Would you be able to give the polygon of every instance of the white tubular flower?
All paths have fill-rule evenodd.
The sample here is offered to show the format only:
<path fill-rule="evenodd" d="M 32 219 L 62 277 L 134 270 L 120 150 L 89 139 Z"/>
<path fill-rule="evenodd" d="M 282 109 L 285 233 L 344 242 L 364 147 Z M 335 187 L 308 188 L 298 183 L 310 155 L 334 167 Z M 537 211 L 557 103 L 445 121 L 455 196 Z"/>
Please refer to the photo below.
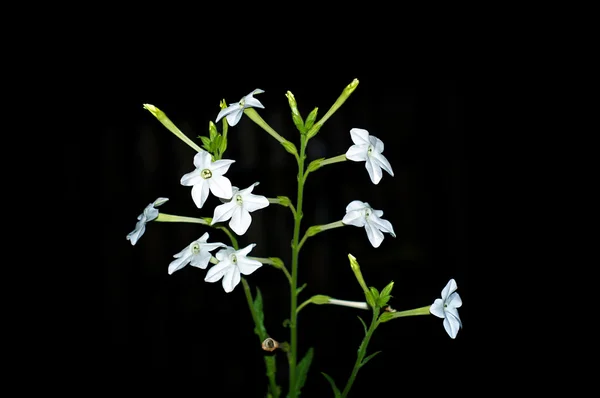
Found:
<path fill-rule="evenodd" d="M 382 168 L 392 176 L 394 175 L 391 165 L 382 153 L 384 149 L 384 145 L 381 140 L 374 136 L 370 136 L 367 130 L 356 128 L 350 129 L 351 138 L 355 145 L 352 145 L 345 154 L 347 159 L 358 162 L 362 160 L 366 162 L 365 166 L 371 179 L 374 184 L 378 184 L 382 177 Z"/>
<path fill-rule="evenodd" d="M 226 245 L 222 243 L 206 243 L 209 236 L 209 233 L 204 233 L 200 238 L 189 245 L 180 252 L 174 255 L 175 260 L 174 260 L 169 264 L 168 271 L 169 275 L 176 271 L 181 269 L 188 264 L 202 269 L 206 269 L 212 256 L 210 252 L 220 247 L 226 247 Z"/>
<path fill-rule="evenodd" d="M 370 242 L 375 248 L 379 247 L 384 238 L 383 232 L 389 233 L 394 237 L 396 237 L 392 225 L 389 221 L 379 218 L 383 215 L 383 211 L 372 209 L 368 203 L 355 200 L 350 203 L 346 208 L 346 215 L 342 218 L 342 223 L 359 227 L 364 227 Z"/>
<path fill-rule="evenodd" d="M 252 220 L 250 213 L 251 212 L 267 207 L 269 204 L 267 197 L 252 194 L 252 189 L 260 183 L 256 182 L 246 189 L 240 190 L 236 187 L 233 187 L 233 192 L 232 199 L 228 202 L 218 206 L 215 209 L 211 225 L 230 219 L 229 225 L 234 232 L 239 235 L 243 235 L 248 229 Z"/>
<path fill-rule="evenodd" d="M 256 89 L 249 94 L 245 96 L 237 103 L 231 104 L 226 108 L 220 111 L 215 122 L 218 122 L 221 118 L 226 117 L 227 121 L 230 126 L 235 126 L 240 120 L 243 114 L 244 109 L 251 107 L 264 108 L 261 102 L 253 97 L 256 94 L 264 93 L 264 91 L 260 89 Z"/>
<path fill-rule="evenodd" d="M 248 275 L 263 265 L 259 261 L 246 258 L 248 254 L 257 244 L 250 244 L 244 248 L 236 251 L 231 247 L 227 247 L 217 252 L 216 257 L 220 262 L 208 270 L 205 281 L 212 283 L 222 279 L 222 284 L 225 292 L 230 293 L 237 285 L 241 279 L 241 274 Z"/>
<path fill-rule="evenodd" d="M 462 301 L 459 295 L 456 291 L 457 289 L 457 285 L 454 279 L 451 279 L 443 289 L 441 295 L 442 297 L 435 300 L 430 309 L 431 314 L 444 319 L 443 324 L 446 331 L 453 340 L 462 326 L 462 325 L 457 308 L 461 307 Z"/>
<path fill-rule="evenodd" d="M 136 224 L 135 229 L 126 236 L 126 239 L 130 241 L 132 245 L 135 245 L 141 236 L 145 233 L 146 223 L 152 221 L 158 217 L 159 211 L 155 208 L 163 204 L 170 199 L 159 197 L 152 203 L 147 206 L 144 210 L 142 214 L 137 217 L 138 221 Z"/>
<path fill-rule="evenodd" d="M 232 198 L 232 188 L 230 180 L 223 176 L 228 170 L 231 164 L 235 162 L 234 160 L 221 159 L 213 162 L 210 153 L 203 150 L 194 156 L 194 160 L 195 170 L 182 176 L 180 183 L 185 186 L 193 186 L 191 193 L 193 200 L 198 208 L 202 208 L 208 196 L 209 191 L 219 198 L 228 199 Z"/>

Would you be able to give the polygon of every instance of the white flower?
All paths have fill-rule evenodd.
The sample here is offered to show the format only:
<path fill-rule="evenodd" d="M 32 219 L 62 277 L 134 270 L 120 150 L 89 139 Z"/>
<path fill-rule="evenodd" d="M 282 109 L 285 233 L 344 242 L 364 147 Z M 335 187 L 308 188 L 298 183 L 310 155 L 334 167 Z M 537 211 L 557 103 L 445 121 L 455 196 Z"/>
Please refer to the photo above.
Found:
<path fill-rule="evenodd" d="M 139 239 L 145 232 L 145 227 L 146 223 L 150 222 L 158 217 L 159 211 L 154 208 L 163 204 L 170 199 L 159 197 L 152 203 L 147 206 L 144 210 L 142 214 L 137 217 L 138 221 L 136 224 L 135 229 L 126 236 L 126 239 L 131 241 L 131 245 L 135 245 Z"/>
<path fill-rule="evenodd" d="M 257 244 L 251 244 L 241 250 L 235 251 L 233 247 L 228 247 L 217 252 L 216 257 L 219 263 L 209 269 L 205 278 L 205 282 L 216 282 L 222 278 L 222 283 L 224 290 L 228 293 L 232 291 L 241 280 L 240 274 L 249 275 L 263 265 L 259 261 L 246 258 L 247 255 Z"/>
<path fill-rule="evenodd" d="M 209 233 L 204 233 L 200 238 L 189 245 L 180 252 L 174 255 L 175 260 L 170 263 L 168 269 L 168 273 L 171 274 L 176 271 L 181 269 L 188 264 L 202 269 L 206 269 L 212 256 L 210 252 L 211 251 L 220 247 L 226 247 L 226 245 L 222 243 L 206 243 L 209 236 Z"/>
<path fill-rule="evenodd" d="M 368 203 L 355 200 L 350 203 L 346 208 L 346 215 L 343 217 L 342 222 L 347 225 L 351 225 L 365 228 L 369 241 L 375 248 L 379 247 L 384 238 L 383 232 L 389 233 L 394 237 L 396 236 L 390 222 L 379 218 L 383 215 L 383 211 L 372 209 Z"/>
<path fill-rule="evenodd" d="M 260 183 L 256 182 L 246 189 L 240 190 L 236 187 L 233 187 L 233 192 L 232 199 L 226 203 L 220 205 L 215 208 L 211 225 L 230 219 L 229 225 L 234 232 L 239 235 L 243 235 L 248 229 L 251 223 L 252 219 L 249 213 L 267 207 L 269 204 L 267 197 L 256 195 L 251 193 L 254 187 Z"/>
<path fill-rule="evenodd" d="M 354 161 L 366 161 L 365 166 L 371 179 L 374 184 L 378 184 L 382 177 L 382 168 L 392 176 L 394 175 L 391 165 L 382 153 L 384 149 L 384 145 L 381 140 L 374 136 L 370 136 L 367 130 L 356 128 L 350 129 L 351 138 L 355 145 L 352 145 L 345 154 L 347 159 Z"/>
<path fill-rule="evenodd" d="M 457 285 L 454 279 L 451 279 L 444 288 L 441 293 L 442 299 L 436 299 L 430 308 L 431 314 L 444 319 L 443 324 L 446 331 L 453 340 L 462 326 L 462 325 L 457 308 L 461 307 L 462 301 L 459 295 L 456 291 L 457 289 Z"/>
<path fill-rule="evenodd" d="M 230 126 L 234 126 L 238 123 L 242 116 L 244 109 L 251 107 L 264 108 L 260 101 L 254 98 L 253 95 L 257 94 L 264 93 L 264 91 L 260 89 L 256 89 L 249 94 L 245 96 L 237 103 L 231 104 L 226 108 L 220 111 L 215 122 L 218 122 L 222 117 L 226 117 L 227 121 Z"/>
<path fill-rule="evenodd" d="M 185 186 L 193 186 L 191 193 L 193 200 L 198 208 L 202 208 L 208 196 L 209 190 L 216 196 L 220 198 L 229 199 L 232 197 L 232 188 L 230 180 L 223 176 L 228 170 L 231 164 L 235 162 L 234 160 L 221 159 L 213 162 L 210 153 L 203 150 L 194 155 L 194 160 L 195 170 L 182 176 L 181 180 L 181 184 Z"/>

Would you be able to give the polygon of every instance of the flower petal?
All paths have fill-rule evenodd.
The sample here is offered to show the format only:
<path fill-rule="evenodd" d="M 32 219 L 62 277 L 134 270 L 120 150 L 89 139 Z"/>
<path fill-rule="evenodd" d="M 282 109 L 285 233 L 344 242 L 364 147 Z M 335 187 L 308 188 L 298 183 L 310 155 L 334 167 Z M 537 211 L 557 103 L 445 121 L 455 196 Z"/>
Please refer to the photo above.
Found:
<path fill-rule="evenodd" d="M 251 212 L 268 207 L 269 203 L 268 199 L 264 196 L 252 194 L 251 193 L 247 193 L 241 197 L 243 197 L 243 208 L 249 212 Z"/>
<path fill-rule="evenodd" d="M 193 162 L 195 167 L 201 170 L 209 168 L 212 162 L 212 157 L 210 153 L 204 150 L 202 150 L 199 152 L 195 154 Z"/>
<path fill-rule="evenodd" d="M 204 280 L 207 282 L 213 283 L 221 279 L 226 272 L 231 268 L 229 267 L 235 267 L 230 262 L 226 260 L 227 261 L 222 261 L 217 264 L 209 269 L 206 275 Z"/>
<path fill-rule="evenodd" d="M 217 206 L 214 211 L 213 217 L 210 225 L 213 225 L 219 222 L 229 220 L 232 216 L 235 209 L 240 207 L 235 202 L 231 201 L 218 206 Z"/>
<path fill-rule="evenodd" d="M 391 166 L 386 157 L 380 153 L 374 151 L 371 153 L 371 157 L 376 163 L 376 164 L 382 168 L 392 176 L 394 176 L 394 174 Z"/>
<path fill-rule="evenodd" d="M 251 244 L 250 244 L 245 247 L 244 248 L 237 251 L 236 254 L 238 257 L 240 256 L 244 257 L 248 255 L 250 252 L 256 245 L 257 244 L 253 243 Z"/>
<path fill-rule="evenodd" d="M 346 208 L 346 212 L 354 211 L 359 210 L 363 210 L 366 208 L 370 208 L 370 206 L 367 202 L 363 202 L 358 200 L 354 200 L 348 204 Z"/>
<path fill-rule="evenodd" d="M 230 126 L 234 126 L 240 121 L 243 114 L 243 111 L 241 107 L 238 109 L 226 116 L 227 121 Z"/>
<path fill-rule="evenodd" d="M 231 219 L 229 225 L 234 232 L 238 235 L 243 235 L 248 229 L 251 223 L 252 219 L 248 211 L 247 211 L 240 206 L 235 205 Z"/>
<path fill-rule="evenodd" d="M 441 297 L 446 303 L 450 294 L 457 290 L 457 285 L 454 279 L 451 279 L 447 284 L 442 291 L 441 296 Z"/>
<path fill-rule="evenodd" d="M 145 230 L 145 219 L 144 221 L 140 220 L 141 221 L 136 222 L 136 226 L 135 229 L 126 236 L 126 239 L 130 241 L 132 245 L 135 245 L 141 236 L 144 234 Z"/>
<path fill-rule="evenodd" d="M 169 200 L 168 198 L 158 197 L 153 203 L 154 206 L 157 207 L 163 204 Z"/>
<path fill-rule="evenodd" d="M 218 251 L 215 256 L 220 262 L 226 261 L 231 254 L 235 252 L 235 251 L 234 247 L 226 246 L 225 248 Z"/>
<path fill-rule="evenodd" d="M 366 160 L 365 166 L 368 172 L 369 176 L 373 183 L 373 184 L 377 185 L 380 181 L 382 177 L 382 172 L 381 168 L 377 162 L 373 160 L 369 155 Z"/>
<path fill-rule="evenodd" d="M 443 324 L 446 331 L 452 339 L 455 339 L 460 327 L 460 323 L 453 315 L 449 315 L 444 319 Z"/>
<path fill-rule="evenodd" d="M 449 308 L 458 308 L 462 306 L 462 300 L 460 296 L 456 291 L 449 296 L 447 304 Z"/>
<path fill-rule="evenodd" d="M 365 161 L 367 158 L 367 151 L 368 147 L 365 145 L 352 145 L 347 151 L 345 154 L 346 158 L 349 160 L 357 162 L 361 161 Z"/>
<path fill-rule="evenodd" d="M 241 273 L 245 275 L 249 275 L 251 274 L 263 265 L 263 264 L 256 260 L 245 258 L 247 257 L 238 257 L 238 260 L 237 265 Z"/>
<path fill-rule="evenodd" d="M 230 180 L 223 176 L 214 176 L 207 180 L 211 192 L 218 197 L 227 199 L 231 198 L 233 194 L 232 190 L 232 186 Z"/>
<path fill-rule="evenodd" d="M 206 269 L 212 256 L 209 252 L 204 249 L 205 248 L 201 246 L 201 251 L 197 254 L 191 257 L 190 265 L 201 269 Z"/>
<path fill-rule="evenodd" d="M 215 123 L 219 121 L 222 118 L 241 108 L 242 107 L 238 104 L 240 103 L 235 103 L 221 110 L 218 115 L 215 121 Z"/>
<path fill-rule="evenodd" d="M 222 285 L 226 293 L 230 293 L 239 283 L 241 279 L 240 272 L 237 267 L 233 266 L 223 276 Z"/>
<path fill-rule="evenodd" d="M 247 96 L 245 99 L 244 109 L 245 108 L 254 107 L 259 108 L 263 108 L 264 110 L 264 107 L 260 101 L 252 96 Z"/>
<path fill-rule="evenodd" d="M 435 316 L 441 318 L 445 318 L 445 316 L 443 300 L 438 298 L 439 299 L 435 299 L 434 303 L 430 306 L 430 313 Z"/>
<path fill-rule="evenodd" d="M 371 224 L 367 222 L 365 225 L 365 229 L 369 240 L 370 242 L 374 248 L 378 248 L 381 244 L 384 238 L 384 236 L 382 232 L 376 228 L 374 228 Z"/>
<path fill-rule="evenodd" d="M 372 145 L 376 152 L 382 153 L 384 149 L 384 143 L 378 138 L 374 136 L 370 135 L 369 137 L 369 141 L 370 145 Z"/>
<path fill-rule="evenodd" d="M 388 233 L 394 237 L 396 237 L 396 236 L 394 232 L 392 224 L 387 220 L 384 220 L 377 217 L 373 214 L 370 214 L 372 215 L 368 218 L 367 223 L 370 223 L 373 227 L 378 229 L 383 232 Z"/>
<path fill-rule="evenodd" d="M 182 176 L 180 181 L 181 185 L 186 186 L 192 186 L 197 184 L 204 180 L 201 176 L 200 171 L 199 169 L 195 169 L 195 170 L 186 174 Z"/>
<path fill-rule="evenodd" d="M 208 196 L 209 192 L 209 185 L 206 181 L 208 180 L 202 180 L 197 184 L 193 186 L 191 192 L 192 198 L 194 202 L 198 208 L 202 208 L 202 207 L 206 200 Z"/>
<path fill-rule="evenodd" d="M 190 262 L 191 258 L 191 255 L 188 251 L 188 254 L 177 258 L 170 263 L 168 267 L 168 274 L 170 275 L 176 271 L 183 268 L 184 267 Z"/>
<path fill-rule="evenodd" d="M 351 211 L 344 216 L 342 220 L 342 223 L 346 225 L 350 225 L 358 227 L 364 227 L 366 223 L 366 221 L 362 211 Z"/>
<path fill-rule="evenodd" d="M 350 131 L 352 141 L 357 145 L 367 145 L 367 147 L 370 143 L 369 138 L 369 134 L 367 130 L 358 128 L 352 128 Z"/>
<path fill-rule="evenodd" d="M 200 243 L 206 243 L 209 236 L 209 234 L 210 233 L 206 232 L 197 240 Z"/>
<path fill-rule="evenodd" d="M 225 159 L 221 159 L 214 162 L 210 165 L 210 169 L 214 178 L 215 175 L 220 176 L 224 175 L 228 170 L 231 165 L 236 161 L 234 160 Z"/>

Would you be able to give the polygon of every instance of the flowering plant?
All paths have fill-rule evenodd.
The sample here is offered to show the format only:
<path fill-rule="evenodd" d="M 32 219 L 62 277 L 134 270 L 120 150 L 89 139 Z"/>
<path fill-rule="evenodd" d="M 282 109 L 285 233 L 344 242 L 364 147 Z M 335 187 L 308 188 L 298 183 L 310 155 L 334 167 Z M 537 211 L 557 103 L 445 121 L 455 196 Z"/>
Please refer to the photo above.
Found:
<path fill-rule="evenodd" d="M 428 305 L 413 309 L 398 311 L 389 306 L 394 285 L 393 280 L 380 290 L 366 283 L 357 259 L 348 253 L 350 268 L 364 294 L 364 301 L 351 301 L 320 294 L 299 302 L 303 286 L 299 287 L 299 254 L 307 239 L 327 230 L 347 226 L 364 228 L 369 242 L 375 249 L 381 246 L 386 234 L 396 237 L 391 221 L 382 218 L 385 212 L 374 208 L 367 202 L 355 199 L 350 201 L 341 220 L 309 227 L 301 237 L 304 189 L 310 174 L 327 165 L 346 161 L 363 162 L 372 183 L 377 186 L 384 176 L 383 171 L 394 177 L 392 166 L 384 154 L 384 142 L 363 128 L 353 128 L 349 131 L 352 144 L 345 153 L 333 157 L 316 159 L 306 164 L 306 151 L 310 140 L 319 133 L 324 124 L 344 103 L 360 83 L 356 79 L 346 86 L 339 97 L 324 116 L 317 120 L 318 107 L 304 118 L 300 115 L 294 95 L 290 91 L 286 93 L 293 122 L 299 133 L 299 147 L 275 131 L 259 114 L 255 108 L 266 108 L 255 96 L 265 92 L 258 88 L 236 102 L 229 104 L 222 100 L 215 122 L 210 121 L 208 136 L 200 136 L 202 147 L 188 137 L 156 106 L 144 103 L 144 108 L 170 131 L 197 152 L 192 160 L 194 169 L 181 177 L 180 184 L 191 188 L 190 193 L 194 204 L 203 213 L 210 193 L 223 202 L 212 210 L 212 217 L 187 217 L 159 212 L 157 207 L 165 204 L 169 199 L 161 197 L 149 204 L 139 216 L 135 229 L 126 236 L 133 246 L 140 240 L 149 222 L 179 222 L 200 224 L 204 233 L 173 256 L 174 260 L 166 266 L 169 276 L 188 265 L 207 270 L 204 279 L 208 283 L 221 282 L 224 293 L 230 293 L 241 283 L 261 346 L 265 353 L 264 360 L 268 382 L 266 397 L 282 397 L 282 388 L 277 376 L 276 355 L 270 354 L 277 350 L 284 352 L 288 363 L 287 397 L 294 398 L 300 395 L 308 374 L 313 356 L 311 348 L 299 359 L 298 334 L 298 313 L 310 304 L 343 306 L 370 311 L 372 315 L 369 326 L 359 317 L 364 327 L 365 335 L 358 349 L 356 360 L 348 378 L 343 385 L 325 373 L 321 373 L 329 383 L 335 397 L 346 397 L 350 392 L 359 370 L 379 352 L 367 354 L 368 345 L 376 329 L 382 324 L 397 318 L 421 315 L 433 315 L 443 319 L 443 327 L 451 338 L 455 339 L 462 324 L 457 310 L 462 304 L 455 279 L 451 279 L 441 292 L 441 296 Z M 228 146 L 228 128 L 236 126 L 244 115 L 277 140 L 295 160 L 298 165 L 296 202 L 285 196 L 267 197 L 260 194 L 259 181 L 244 188 L 236 187 L 226 175 L 236 160 L 223 158 Z M 241 247 L 237 241 L 252 227 L 252 213 L 267 208 L 271 203 L 289 208 L 294 221 L 290 260 L 287 265 L 280 257 L 255 257 L 250 254 L 259 245 L 253 242 Z M 257 286 L 253 291 L 250 281 L 261 276 L 255 274 L 265 264 L 282 271 L 289 285 L 290 299 L 290 311 L 287 323 L 290 330 L 289 341 L 277 341 L 265 329 L 262 296 Z M 228 240 L 223 242 L 214 241 L 207 231 L 212 228 L 222 231 Z M 216 123 L 220 120 L 223 126 L 219 133 Z"/>

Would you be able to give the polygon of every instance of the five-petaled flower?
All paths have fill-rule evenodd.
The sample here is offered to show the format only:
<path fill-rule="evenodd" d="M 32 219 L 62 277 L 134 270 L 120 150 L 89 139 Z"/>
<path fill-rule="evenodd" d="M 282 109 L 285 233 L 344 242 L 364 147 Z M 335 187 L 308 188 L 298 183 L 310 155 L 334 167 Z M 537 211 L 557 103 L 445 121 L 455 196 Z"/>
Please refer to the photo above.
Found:
<path fill-rule="evenodd" d="M 264 107 L 260 101 L 254 98 L 254 95 L 257 94 L 264 93 L 264 91 L 260 89 L 256 89 L 249 94 L 245 96 L 238 102 L 230 105 L 226 108 L 220 111 L 215 122 L 218 122 L 222 117 L 226 117 L 227 121 L 230 126 L 234 126 L 238 123 L 242 116 L 244 109 L 251 107 L 264 108 Z"/>
<path fill-rule="evenodd" d="M 362 160 L 366 162 L 365 166 L 371 179 L 374 184 L 378 184 L 382 177 L 382 168 L 392 176 L 394 175 L 391 165 L 382 153 L 384 149 L 384 145 L 382 141 L 376 137 L 369 135 L 367 130 L 356 128 L 350 129 L 351 138 L 355 145 L 352 145 L 345 154 L 347 159 L 358 162 Z"/>
<path fill-rule="evenodd" d="M 200 238 L 184 248 L 182 251 L 174 255 L 175 260 L 170 263 L 168 269 L 168 273 L 171 274 L 176 271 L 181 269 L 188 264 L 202 269 L 206 269 L 212 256 L 210 252 L 220 247 L 226 247 L 226 245 L 222 243 L 208 243 L 207 240 L 209 236 L 209 233 L 204 233 Z"/>
<path fill-rule="evenodd" d="M 444 319 L 443 324 L 446 331 L 453 340 L 462 326 L 462 325 L 457 308 L 461 307 L 462 301 L 459 295 L 456 291 L 457 289 L 457 285 L 454 279 L 451 279 L 443 289 L 441 295 L 442 297 L 435 300 L 430 309 L 431 314 Z"/>
<path fill-rule="evenodd" d="M 346 208 L 346 215 L 343 217 L 342 222 L 347 225 L 351 225 L 365 228 L 370 243 L 376 248 L 380 246 L 384 238 L 383 232 L 389 233 L 394 237 L 396 236 L 393 230 L 392 224 L 388 221 L 380 218 L 383 214 L 383 211 L 372 209 L 368 203 L 355 200 L 350 203 Z"/>
<path fill-rule="evenodd" d="M 195 170 L 182 176 L 180 183 L 185 186 L 193 186 L 191 193 L 194 202 L 198 208 L 202 208 L 208 196 L 209 190 L 217 197 L 229 200 L 232 196 L 232 186 L 230 180 L 223 176 L 228 170 L 231 164 L 235 162 L 234 160 L 228 160 L 224 159 L 213 161 L 210 153 L 203 150 L 195 154 L 193 162 L 196 167 Z"/>
<path fill-rule="evenodd" d="M 259 261 L 247 258 L 248 253 L 257 245 L 253 243 L 242 249 L 236 251 L 233 247 L 227 247 L 217 252 L 216 257 L 219 262 L 214 266 L 208 270 L 205 280 L 207 282 L 216 282 L 222 278 L 222 284 L 225 292 L 230 293 L 237 285 L 241 279 L 241 274 L 248 275 L 263 265 Z"/>
<path fill-rule="evenodd" d="M 229 225 L 234 232 L 239 235 L 243 235 L 248 229 L 252 220 L 250 213 L 268 206 L 269 202 L 267 198 L 263 196 L 252 194 L 252 189 L 260 183 L 257 182 L 245 189 L 241 190 L 233 186 L 233 194 L 231 200 L 215 208 L 211 225 L 231 219 Z"/>
<path fill-rule="evenodd" d="M 144 233 L 146 224 L 147 223 L 157 218 L 160 212 L 155 208 L 163 204 L 170 199 L 159 197 L 154 202 L 149 204 L 144 210 L 143 213 L 138 216 L 138 220 L 136 224 L 135 229 L 126 236 L 126 239 L 130 241 L 132 245 L 135 245 L 139 239 Z"/>

